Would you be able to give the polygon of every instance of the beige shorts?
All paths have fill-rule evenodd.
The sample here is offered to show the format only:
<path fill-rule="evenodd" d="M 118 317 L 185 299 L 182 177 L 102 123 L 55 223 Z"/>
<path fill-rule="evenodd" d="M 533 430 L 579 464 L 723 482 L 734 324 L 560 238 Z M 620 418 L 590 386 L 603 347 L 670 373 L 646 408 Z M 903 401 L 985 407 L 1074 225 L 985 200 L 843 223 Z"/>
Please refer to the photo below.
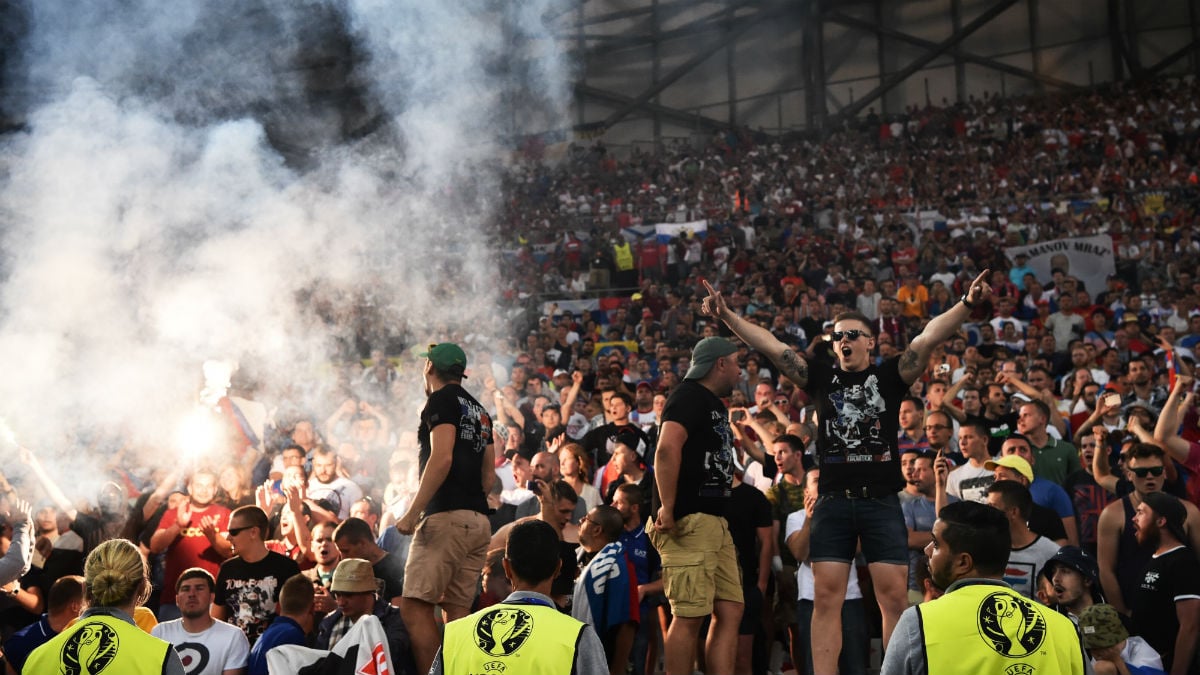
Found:
<path fill-rule="evenodd" d="M 741 575 L 736 553 L 725 518 L 701 513 L 692 513 L 677 521 L 673 532 L 666 534 L 658 533 L 651 525 L 647 527 L 648 538 L 661 555 L 664 590 L 674 615 L 681 617 L 701 617 L 712 613 L 716 599 L 743 603 Z"/>
<path fill-rule="evenodd" d="M 403 596 L 430 603 L 469 608 L 475 598 L 477 582 L 484 564 L 491 537 L 491 528 L 486 516 L 473 510 L 456 510 L 433 514 L 423 519 L 415 530 L 405 570 Z"/>

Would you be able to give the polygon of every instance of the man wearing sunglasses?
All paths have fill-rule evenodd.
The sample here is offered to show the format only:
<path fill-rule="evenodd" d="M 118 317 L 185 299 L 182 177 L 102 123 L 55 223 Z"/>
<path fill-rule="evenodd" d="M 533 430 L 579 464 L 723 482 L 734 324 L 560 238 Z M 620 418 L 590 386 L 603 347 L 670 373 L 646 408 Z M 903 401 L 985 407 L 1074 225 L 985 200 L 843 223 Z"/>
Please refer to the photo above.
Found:
<path fill-rule="evenodd" d="M 1137 507 L 1150 494 L 1162 491 L 1165 480 L 1165 453 L 1160 447 L 1146 443 L 1136 443 L 1127 453 L 1125 463 L 1127 474 L 1133 486 L 1133 492 L 1106 506 L 1100 515 L 1097 527 L 1097 544 L 1101 583 L 1106 599 L 1121 613 L 1128 614 L 1130 601 L 1142 580 L 1142 573 L 1154 552 L 1138 545 L 1134 523 Z M 1195 506 L 1186 501 L 1188 544 L 1200 551 L 1200 513 Z"/>
<path fill-rule="evenodd" d="M 703 302 L 704 312 L 721 320 L 753 349 L 769 356 L 781 373 L 805 390 L 816 405 L 820 422 L 817 445 L 821 469 L 818 503 L 814 509 L 810 555 L 815 583 L 812 635 L 814 673 L 836 673 L 841 644 L 841 611 L 853 559 L 859 543 L 867 559 L 883 619 L 883 640 L 885 649 L 900 614 L 907 608 L 907 532 L 897 494 L 905 482 L 900 470 L 897 444 L 899 403 L 913 382 L 927 369 L 933 349 L 953 336 L 976 306 L 991 296 L 987 269 L 972 282 L 958 304 L 931 320 L 900 356 L 875 365 L 871 357 L 876 343 L 869 319 L 855 311 L 836 315 L 830 339 L 835 362 L 815 361 L 811 364 L 764 329 L 745 320 L 727 306 L 721 294 L 705 282 L 709 294 Z"/>

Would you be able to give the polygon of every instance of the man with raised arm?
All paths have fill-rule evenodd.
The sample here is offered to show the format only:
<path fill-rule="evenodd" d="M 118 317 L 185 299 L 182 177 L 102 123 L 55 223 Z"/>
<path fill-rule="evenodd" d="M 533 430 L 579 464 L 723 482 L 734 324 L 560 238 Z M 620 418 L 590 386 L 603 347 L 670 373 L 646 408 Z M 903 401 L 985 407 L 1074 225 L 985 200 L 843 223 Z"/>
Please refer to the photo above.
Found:
<path fill-rule="evenodd" d="M 883 617 L 883 638 L 885 649 L 899 616 L 907 608 L 907 533 L 897 493 L 905 483 L 898 464 L 897 435 L 899 404 L 911 384 L 926 370 L 932 350 L 955 334 L 973 307 L 991 297 L 987 269 L 973 281 L 959 303 L 931 321 L 900 356 L 873 366 L 872 355 L 875 343 L 871 320 L 854 311 L 835 316 L 831 337 L 835 363 L 809 362 L 766 330 L 743 319 L 727 306 L 722 296 L 705 281 L 709 294 L 702 303 L 706 313 L 722 321 L 753 349 L 769 356 L 780 372 L 806 391 L 816 405 L 819 424 L 817 448 L 820 466 L 819 501 L 814 510 L 810 553 L 815 583 L 812 635 L 814 673 L 824 675 L 836 672 L 841 645 L 841 608 L 857 544 L 861 540 Z"/>

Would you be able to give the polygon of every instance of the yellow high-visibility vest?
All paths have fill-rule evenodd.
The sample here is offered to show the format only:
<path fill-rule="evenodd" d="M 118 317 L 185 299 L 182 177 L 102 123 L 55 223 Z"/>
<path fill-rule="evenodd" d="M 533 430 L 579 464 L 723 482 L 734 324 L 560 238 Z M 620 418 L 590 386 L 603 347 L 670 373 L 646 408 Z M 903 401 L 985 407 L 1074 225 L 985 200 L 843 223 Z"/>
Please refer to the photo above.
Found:
<path fill-rule="evenodd" d="M 614 245 L 614 251 L 616 266 L 619 271 L 629 271 L 634 269 L 634 260 L 631 248 L 629 242 L 625 242 L 621 244 Z"/>
<path fill-rule="evenodd" d="M 1028 599 L 1005 585 L 981 583 L 964 585 L 935 600 L 918 605 L 930 675 L 953 673 L 986 673 L 990 675 L 1081 675 L 1084 671 L 1083 652 L 1074 624 L 1067 617 Z"/>
<path fill-rule="evenodd" d="M 498 673 L 530 675 L 560 675 L 571 672 L 575 657 L 576 644 L 582 630 L 587 629 L 586 625 L 554 608 L 532 603 L 499 603 L 446 625 L 443 646 L 443 666 L 445 675 L 494 675 Z"/>
<path fill-rule="evenodd" d="M 162 675 L 168 652 L 172 647 L 170 643 L 148 634 L 135 625 L 111 615 L 95 614 L 84 618 L 32 652 L 26 661 L 22 672 L 71 675 Z"/>

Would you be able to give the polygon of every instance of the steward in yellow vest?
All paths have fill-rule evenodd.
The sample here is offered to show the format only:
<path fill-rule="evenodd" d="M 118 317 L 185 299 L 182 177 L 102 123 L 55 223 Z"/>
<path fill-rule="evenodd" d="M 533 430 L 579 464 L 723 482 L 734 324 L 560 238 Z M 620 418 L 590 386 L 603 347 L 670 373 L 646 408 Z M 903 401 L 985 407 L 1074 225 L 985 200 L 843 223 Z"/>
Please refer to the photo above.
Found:
<path fill-rule="evenodd" d="M 634 260 L 632 251 L 629 242 L 625 241 L 613 246 L 615 263 L 617 271 L 630 271 L 634 269 Z"/>
<path fill-rule="evenodd" d="M 159 675 L 174 672 L 167 665 L 168 657 L 178 658 L 169 643 L 148 634 L 135 624 L 133 618 L 114 608 L 101 607 L 86 610 L 78 621 L 32 653 L 26 661 L 23 672 L 74 675 Z"/>
<path fill-rule="evenodd" d="M 936 675 L 964 673 L 994 675 L 1084 675 L 1085 657 L 1075 626 L 1068 618 L 1019 594 L 1001 580 L 1011 547 L 1008 522 L 1004 513 L 987 505 L 966 501 L 944 506 L 932 530 L 932 542 L 925 548 L 933 583 L 946 591 L 943 597 L 912 607 L 902 614 L 886 649 L 881 675 Z"/>
<path fill-rule="evenodd" d="M 540 520 L 529 520 L 515 525 L 509 534 L 503 566 L 515 590 L 504 601 L 446 625 L 443 645 L 434 659 L 431 675 L 552 675 L 608 673 L 608 664 L 600 639 L 591 627 L 558 611 L 549 595 L 560 566 L 558 534 L 550 524 Z"/>
<path fill-rule="evenodd" d="M 135 545 L 124 539 L 112 539 L 103 542 L 90 552 L 84 564 L 85 598 L 89 607 L 76 623 L 33 651 L 26 660 L 23 673 L 43 675 L 184 675 L 183 663 L 169 643 L 148 634 L 136 625 L 132 616 L 137 605 L 147 597 L 151 589 L 146 562 Z"/>

